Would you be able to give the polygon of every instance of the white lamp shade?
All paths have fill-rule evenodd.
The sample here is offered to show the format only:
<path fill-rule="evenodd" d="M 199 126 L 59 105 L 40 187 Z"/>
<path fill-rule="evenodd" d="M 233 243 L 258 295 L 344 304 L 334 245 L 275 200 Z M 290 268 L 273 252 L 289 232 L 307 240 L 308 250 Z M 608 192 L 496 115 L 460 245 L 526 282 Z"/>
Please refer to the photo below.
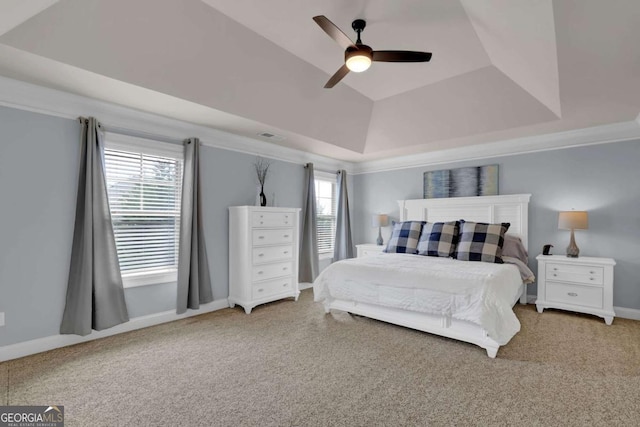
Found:
<path fill-rule="evenodd" d="M 588 213 L 585 211 L 564 211 L 559 213 L 558 226 L 559 229 L 588 229 Z"/>
<path fill-rule="evenodd" d="M 384 214 L 374 214 L 372 217 L 372 222 L 371 220 L 372 227 L 383 227 L 388 225 L 388 216 Z"/>

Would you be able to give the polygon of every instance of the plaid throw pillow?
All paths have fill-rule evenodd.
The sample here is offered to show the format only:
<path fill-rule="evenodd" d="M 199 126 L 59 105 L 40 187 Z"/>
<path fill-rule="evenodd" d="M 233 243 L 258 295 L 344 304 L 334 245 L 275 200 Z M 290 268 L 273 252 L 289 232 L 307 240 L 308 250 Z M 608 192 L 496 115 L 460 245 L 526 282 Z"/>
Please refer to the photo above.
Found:
<path fill-rule="evenodd" d="M 400 253 L 417 254 L 417 248 L 418 242 L 422 228 L 425 223 L 424 221 L 406 221 L 404 222 L 394 223 L 393 230 L 390 238 L 384 252 L 389 253 Z"/>
<path fill-rule="evenodd" d="M 423 227 L 420 237 L 417 249 L 419 255 L 439 257 L 454 257 L 459 230 L 459 221 L 448 222 L 426 223 Z"/>
<path fill-rule="evenodd" d="M 455 258 L 459 260 L 474 261 L 480 261 L 492 263 L 503 263 L 502 256 L 502 250 L 504 243 L 504 236 L 511 223 L 494 224 L 469 222 L 460 219 L 460 236 L 455 254 Z"/>

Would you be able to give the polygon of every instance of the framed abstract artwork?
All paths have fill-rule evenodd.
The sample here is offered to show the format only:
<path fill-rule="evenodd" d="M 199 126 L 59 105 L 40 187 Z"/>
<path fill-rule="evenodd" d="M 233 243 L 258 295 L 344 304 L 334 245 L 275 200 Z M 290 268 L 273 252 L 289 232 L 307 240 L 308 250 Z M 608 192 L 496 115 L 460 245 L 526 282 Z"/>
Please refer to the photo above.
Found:
<path fill-rule="evenodd" d="M 423 178 L 423 198 L 437 198 L 458 197 L 481 196 L 498 195 L 498 165 L 489 165 L 477 167 L 469 167 L 425 172 Z"/>

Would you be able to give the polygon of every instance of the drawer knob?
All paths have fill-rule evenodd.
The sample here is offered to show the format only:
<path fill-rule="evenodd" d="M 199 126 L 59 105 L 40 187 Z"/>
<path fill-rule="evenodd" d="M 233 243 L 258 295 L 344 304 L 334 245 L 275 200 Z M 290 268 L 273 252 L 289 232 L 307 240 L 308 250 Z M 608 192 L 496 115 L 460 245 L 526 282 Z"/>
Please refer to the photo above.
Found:
<path fill-rule="evenodd" d="M 259 239 L 264 239 L 264 236 L 259 236 Z"/>
<path fill-rule="evenodd" d="M 283 267 L 283 271 L 286 271 L 287 269 L 287 267 Z"/>
<path fill-rule="evenodd" d="M 556 271 L 559 269 L 555 268 L 552 270 Z"/>
<path fill-rule="evenodd" d="M 285 254 L 286 254 L 290 253 L 287 251 L 282 252 Z"/>
<path fill-rule="evenodd" d="M 263 288 L 259 288 L 258 291 L 259 292 L 263 292 Z"/>
<path fill-rule="evenodd" d="M 286 224 L 288 224 L 288 221 L 283 222 Z"/>
<path fill-rule="evenodd" d="M 578 294 L 574 292 L 569 292 L 566 294 L 573 297 L 578 296 Z"/>
<path fill-rule="evenodd" d="M 558 275 L 554 273 L 553 275 L 554 277 Z"/>
<path fill-rule="evenodd" d="M 596 280 L 592 277 L 590 277 L 590 280 L 593 280 L 591 281 Z"/>
<path fill-rule="evenodd" d="M 287 234 L 283 236 L 286 238 L 287 238 L 290 236 Z"/>
<path fill-rule="evenodd" d="M 263 224 L 263 221 L 261 221 L 260 224 Z"/>
<path fill-rule="evenodd" d="M 258 271 L 258 273 L 259 275 L 263 274 L 263 271 Z"/>
<path fill-rule="evenodd" d="M 595 274 L 595 271 L 590 271 L 590 274 Z"/>
<path fill-rule="evenodd" d="M 289 284 L 285 283 L 284 282 L 283 287 L 287 287 L 287 285 Z"/>
<path fill-rule="evenodd" d="M 261 253 L 257 256 L 262 257 L 265 255 L 262 253 Z"/>

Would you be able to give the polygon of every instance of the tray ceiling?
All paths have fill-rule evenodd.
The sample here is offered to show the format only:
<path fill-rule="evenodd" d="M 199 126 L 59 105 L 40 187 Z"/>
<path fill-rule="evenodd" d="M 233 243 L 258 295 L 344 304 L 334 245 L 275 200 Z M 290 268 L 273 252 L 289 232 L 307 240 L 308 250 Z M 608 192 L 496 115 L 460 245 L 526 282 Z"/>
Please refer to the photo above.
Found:
<path fill-rule="evenodd" d="M 640 36 L 640 5 L 633 1 L 605 2 L 597 0 L 429 0 L 290 1 L 286 0 L 187 0 L 176 2 L 109 0 L 24 1 L 0 3 L 0 74 L 252 137 L 265 131 L 282 137 L 274 143 L 343 160 L 357 161 L 481 144 L 496 141 L 634 120 L 640 111 L 640 59 L 635 45 Z M 366 73 L 352 73 L 332 90 L 323 89 L 324 82 L 342 65 L 343 51 L 310 18 L 324 14 L 352 37 L 351 21 L 359 17 L 368 21 L 362 40 L 376 49 L 426 50 L 434 53 L 430 63 L 408 64 L 375 63 Z"/>

